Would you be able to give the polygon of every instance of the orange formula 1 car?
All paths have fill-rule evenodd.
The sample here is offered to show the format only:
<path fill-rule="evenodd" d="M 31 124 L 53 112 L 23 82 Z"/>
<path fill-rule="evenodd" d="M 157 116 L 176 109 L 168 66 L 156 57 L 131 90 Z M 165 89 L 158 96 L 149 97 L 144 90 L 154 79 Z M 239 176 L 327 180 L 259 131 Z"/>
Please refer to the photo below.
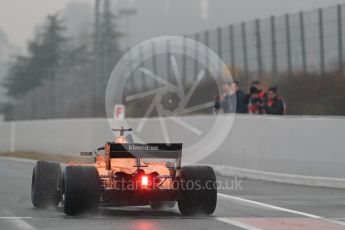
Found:
<path fill-rule="evenodd" d="M 187 166 L 181 167 L 182 144 L 139 144 L 133 143 L 131 135 L 124 136 L 124 132 L 132 130 L 122 128 L 113 131 L 120 131 L 120 135 L 112 142 L 107 143 L 93 152 L 82 152 L 81 155 L 86 156 L 94 155 L 95 160 L 94 164 L 70 163 L 64 168 L 63 172 L 58 162 L 38 161 L 33 170 L 31 192 L 31 197 L 33 205 L 38 208 L 43 208 L 51 205 L 56 206 L 61 202 L 64 212 L 69 215 L 74 215 L 87 210 L 93 210 L 99 207 L 140 206 L 150 205 L 154 209 L 160 209 L 166 207 L 174 207 L 177 201 L 180 212 L 184 215 L 210 215 L 215 211 L 217 200 L 216 175 L 210 166 Z"/>

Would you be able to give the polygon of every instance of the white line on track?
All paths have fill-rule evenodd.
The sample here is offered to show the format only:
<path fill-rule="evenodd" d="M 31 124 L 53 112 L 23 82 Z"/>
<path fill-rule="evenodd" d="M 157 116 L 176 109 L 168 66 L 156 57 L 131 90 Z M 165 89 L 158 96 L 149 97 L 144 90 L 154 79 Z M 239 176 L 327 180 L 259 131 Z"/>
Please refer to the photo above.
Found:
<path fill-rule="evenodd" d="M 12 213 L 6 210 L 3 210 L 3 214 L 4 213 L 9 216 L 3 217 L 0 219 L 4 219 L 10 222 L 16 229 L 25 230 L 35 230 L 36 228 L 34 227 L 26 221 L 23 219 L 33 219 L 30 217 L 14 217 Z"/>
<path fill-rule="evenodd" d="M 218 193 L 218 196 L 221 197 L 229 199 L 247 203 L 258 206 L 260 206 L 271 209 L 294 214 L 307 217 L 314 219 L 318 219 L 331 223 L 343 226 L 345 226 L 345 222 L 338 221 L 333 219 L 329 219 L 319 216 L 307 213 L 294 210 L 280 207 L 264 203 L 256 201 L 246 199 L 239 197 L 229 195 L 220 193 Z M 248 230 L 251 230 L 249 227 Z"/>
<path fill-rule="evenodd" d="M 10 220 L 25 219 L 33 219 L 33 217 L 22 217 L 8 216 L 1 216 L 0 219 L 1 221 L 1 219 Z"/>
<path fill-rule="evenodd" d="M 227 224 L 238 227 L 249 230 L 262 230 L 262 229 L 252 226 L 248 225 L 232 219 L 224 217 L 216 217 L 215 219 L 221 222 L 227 223 Z"/>

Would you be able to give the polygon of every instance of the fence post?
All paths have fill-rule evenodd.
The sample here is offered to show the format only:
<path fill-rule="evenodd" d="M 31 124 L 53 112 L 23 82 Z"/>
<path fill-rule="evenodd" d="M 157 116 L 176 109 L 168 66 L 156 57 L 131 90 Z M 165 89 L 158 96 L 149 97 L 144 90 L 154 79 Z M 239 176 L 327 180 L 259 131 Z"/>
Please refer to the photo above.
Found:
<path fill-rule="evenodd" d="M 209 60 L 209 32 L 210 31 L 206 30 L 204 35 L 205 37 L 205 41 L 206 53 L 205 51 L 206 57 L 206 61 L 205 59 L 206 63 L 206 76 L 208 76 L 209 70 L 209 63 L 210 65 Z"/>
<path fill-rule="evenodd" d="M 272 45 L 272 68 L 273 76 L 276 77 L 277 75 L 278 70 L 277 65 L 277 57 L 276 40 L 276 32 L 275 21 L 275 17 L 273 16 L 271 16 L 271 35 Z"/>
<path fill-rule="evenodd" d="M 288 71 L 290 77 L 292 74 L 292 68 L 291 51 L 291 42 L 290 25 L 290 19 L 289 14 L 286 14 L 285 18 L 286 26 L 286 33 L 287 47 L 287 51 Z"/>
<path fill-rule="evenodd" d="M 307 60 L 306 49 L 305 32 L 304 16 L 304 12 L 302 10 L 299 14 L 300 21 L 300 25 L 301 43 L 301 51 L 302 55 L 303 73 L 306 74 L 307 72 Z"/>
<path fill-rule="evenodd" d="M 222 58 L 223 54 L 222 56 L 222 30 L 219 26 L 217 29 L 217 33 L 218 47 L 218 56 Z"/>
<path fill-rule="evenodd" d="M 323 19 L 323 10 L 321 9 L 319 9 L 319 29 L 320 35 L 319 33 L 320 39 L 320 62 L 321 74 L 324 75 L 325 73 L 325 64 L 324 47 L 324 36 Z"/>
<path fill-rule="evenodd" d="M 218 55 L 220 58 L 221 59 L 222 59 L 222 55 L 223 57 L 222 52 L 222 30 L 219 26 L 217 29 L 218 50 Z M 221 63 L 222 62 L 220 59 L 219 67 L 222 68 Z"/>
<path fill-rule="evenodd" d="M 153 41 L 151 44 L 151 51 L 153 56 L 152 57 L 152 66 L 154 74 L 158 74 L 157 71 L 157 66 L 156 53 L 156 49 L 155 44 Z M 158 82 L 155 80 L 153 80 L 153 85 L 156 89 L 158 86 Z"/>
<path fill-rule="evenodd" d="M 197 41 L 195 49 L 195 54 L 194 69 L 194 76 L 192 77 L 196 78 L 197 77 L 199 66 L 198 68 L 199 62 L 198 64 L 199 53 L 198 48 L 199 50 L 199 44 L 198 46 L 199 39 L 199 35 L 197 32 L 195 35 L 195 40 Z"/>
<path fill-rule="evenodd" d="M 262 54 L 262 46 L 261 42 L 260 25 L 260 20 L 258 19 L 255 20 L 256 34 L 257 50 L 257 54 L 258 72 L 258 77 L 260 80 L 263 76 L 263 71 Z"/>
<path fill-rule="evenodd" d="M 235 50 L 234 35 L 234 26 L 232 25 L 229 26 L 230 46 L 230 51 L 231 65 L 231 69 L 230 71 L 233 78 L 237 77 L 235 76 L 236 74 L 234 70 L 236 63 L 235 56 L 236 58 L 235 54 Z"/>
<path fill-rule="evenodd" d="M 338 40 L 339 64 L 339 70 L 342 74 L 343 66 L 343 42 L 342 25 L 343 27 L 342 20 L 342 5 L 338 5 L 337 7 L 338 11 Z"/>
<path fill-rule="evenodd" d="M 135 91 L 135 77 L 133 72 L 131 75 L 130 84 L 131 88 L 130 89 L 132 92 L 133 94 Z M 133 64 L 134 58 L 131 53 L 132 52 L 128 52 L 129 59 L 131 68 L 134 68 Z"/>
<path fill-rule="evenodd" d="M 248 72 L 249 72 L 248 68 L 248 64 L 247 47 L 246 30 L 246 26 L 245 22 L 243 22 L 241 23 L 242 33 L 243 48 L 244 68 L 245 76 L 248 77 Z"/>
<path fill-rule="evenodd" d="M 170 41 L 171 40 L 167 39 L 166 44 L 166 59 L 167 57 L 166 62 L 166 66 L 167 64 L 166 69 L 167 73 L 166 76 L 169 81 L 171 80 L 171 64 L 170 55 L 171 57 L 170 50 Z"/>
<path fill-rule="evenodd" d="M 143 58 L 144 60 L 144 52 L 143 47 L 141 44 L 139 47 L 139 52 L 140 60 L 142 61 L 141 63 L 141 67 L 144 68 L 145 68 L 145 64 Z M 147 84 L 145 75 L 142 71 L 141 73 L 142 87 L 141 85 L 143 92 L 146 88 L 147 90 Z M 135 91 L 140 91 L 140 89 L 135 89 Z"/>
<path fill-rule="evenodd" d="M 187 67 L 186 48 L 186 41 L 187 37 L 185 34 L 183 37 L 183 55 L 182 59 L 183 59 L 182 69 L 183 81 L 185 87 L 187 83 L 187 75 L 186 77 L 187 73 L 185 72 L 187 72 L 186 67 Z"/>

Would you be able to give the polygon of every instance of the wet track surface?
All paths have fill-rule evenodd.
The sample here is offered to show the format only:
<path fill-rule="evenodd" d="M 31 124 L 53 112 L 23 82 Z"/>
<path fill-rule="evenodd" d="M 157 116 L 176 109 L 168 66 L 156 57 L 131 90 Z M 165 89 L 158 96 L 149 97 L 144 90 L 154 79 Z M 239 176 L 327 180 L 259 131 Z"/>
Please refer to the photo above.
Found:
<path fill-rule="evenodd" d="M 219 191 L 217 210 L 211 217 L 187 217 L 181 216 L 177 208 L 164 211 L 156 211 L 146 207 L 112 208 L 101 208 L 98 213 L 87 213 L 74 217 L 67 216 L 62 212 L 61 207 L 57 209 L 40 210 L 33 208 L 30 198 L 31 174 L 34 163 L 30 161 L 22 161 L 0 158 L 0 229 L 84 229 L 134 229 L 143 230 L 154 229 L 158 230 L 181 229 L 272 229 L 276 230 L 283 229 L 345 229 L 345 190 L 308 187 L 238 179 L 237 186 L 233 178 L 219 178 L 222 187 L 228 187 Z"/>

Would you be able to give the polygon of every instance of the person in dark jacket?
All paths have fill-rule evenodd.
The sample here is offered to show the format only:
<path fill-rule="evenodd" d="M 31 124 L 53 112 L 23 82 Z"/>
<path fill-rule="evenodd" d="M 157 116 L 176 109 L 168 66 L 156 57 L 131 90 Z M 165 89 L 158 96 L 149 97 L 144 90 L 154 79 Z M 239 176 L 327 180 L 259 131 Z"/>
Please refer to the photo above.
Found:
<path fill-rule="evenodd" d="M 235 92 L 236 98 L 236 113 L 240 113 L 245 114 L 243 113 L 248 113 L 248 111 L 247 104 L 248 106 L 247 100 L 248 102 L 246 94 L 241 90 L 239 88 L 239 83 L 236 81 L 234 81 L 231 86 L 232 89 L 230 90 L 233 92 Z"/>
<path fill-rule="evenodd" d="M 267 99 L 263 107 L 263 111 L 265 114 L 278 115 L 282 115 L 285 113 L 285 109 L 286 107 L 284 102 L 282 98 L 278 95 L 277 91 L 277 87 L 270 87 L 267 93 Z"/>
<path fill-rule="evenodd" d="M 218 95 L 214 97 L 214 101 L 213 114 L 215 114 L 215 115 L 219 113 L 219 111 L 221 108 L 221 103 L 220 96 Z"/>

